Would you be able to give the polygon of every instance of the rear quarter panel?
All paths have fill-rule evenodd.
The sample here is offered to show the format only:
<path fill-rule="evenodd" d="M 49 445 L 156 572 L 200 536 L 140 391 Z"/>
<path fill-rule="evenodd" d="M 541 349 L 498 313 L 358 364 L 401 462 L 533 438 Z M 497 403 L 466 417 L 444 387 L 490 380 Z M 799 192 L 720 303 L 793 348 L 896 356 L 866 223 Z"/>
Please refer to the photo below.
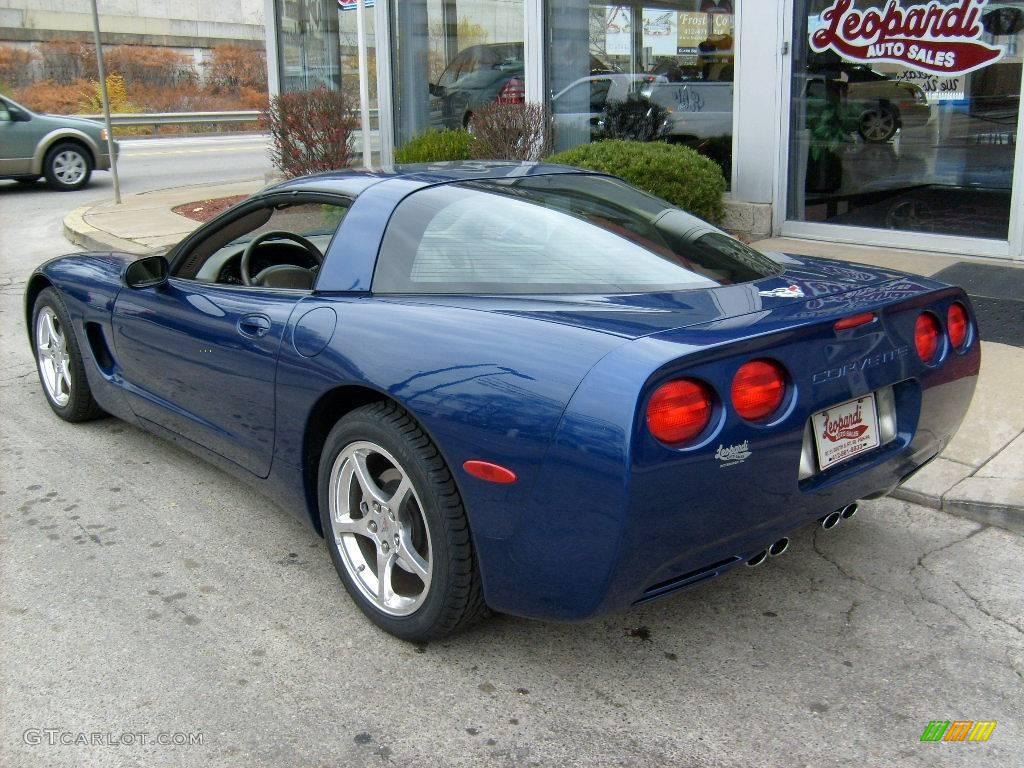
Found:
<path fill-rule="evenodd" d="M 977 339 L 963 354 L 949 350 L 941 365 L 924 366 L 913 351 L 913 322 L 923 307 L 943 309 L 955 300 L 970 304 L 963 292 L 926 279 L 908 276 L 885 284 L 820 299 L 789 303 L 748 316 L 645 336 L 611 352 L 588 374 L 566 409 L 528 507 L 518 516 L 521 526 L 509 543 L 509 562 L 492 588 L 495 609 L 564 618 L 579 618 L 628 605 L 644 597 L 646 589 L 727 559 L 736 562 L 819 516 L 860 498 L 886 493 L 945 447 L 961 422 L 972 396 L 981 360 Z M 764 355 L 781 361 L 792 377 L 790 398 L 770 424 L 753 426 L 725 407 L 716 409 L 709 434 L 684 450 L 659 444 L 645 429 L 644 402 L 663 381 L 692 375 L 711 383 L 721 401 L 727 401 L 732 378 L 741 363 Z M 898 432 L 896 441 L 813 480 L 799 481 L 798 474 L 804 426 L 813 412 L 901 381 L 897 394 Z M 892 311 L 874 326 L 837 334 L 830 328 L 835 319 L 866 310 Z M 749 440 L 750 459 L 725 468 L 714 458 L 717 447 L 738 444 Z"/>
<path fill-rule="evenodd" d="M 508 563 L 507 541 L 521 530 L 534 483 L 564 409 L 588 371 L 611 350 L 625 343 L 624 339 L 564 325 L 497 313 L 418 303 L 414 300 L 354 297 L 308 297 L 297 308 L 282 348 L 277 375 L 277 472 L 299 477 L 308 430 L 304 427 L 317 402 L 339 386 L 361 386 L 388 395 L 411 412 L 438 447 L 452 471 L 467 508 L 486 587 Z M 293 332 L 310 312 L 334 312 L 337 326 L 325 350 L 310 357 L 299 353 Z M 461 465 L 471 458 L 492 461 L 514 469 L 519 480 L 510 486 L 487 483 L 464 473 Z M 305 494 L 310 511 L 317 507 L 307 475 Z"/>

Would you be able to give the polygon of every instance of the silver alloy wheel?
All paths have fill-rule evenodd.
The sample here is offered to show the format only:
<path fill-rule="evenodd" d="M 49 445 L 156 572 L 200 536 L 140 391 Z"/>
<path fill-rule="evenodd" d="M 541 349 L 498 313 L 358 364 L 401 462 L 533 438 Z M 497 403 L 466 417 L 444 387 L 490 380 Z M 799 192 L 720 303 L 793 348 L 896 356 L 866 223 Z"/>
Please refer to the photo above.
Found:
<path fill-rule="evenodd" d="M 891 138 L 896 132 L 896 117 L 890 109 L 878 108 L 869 110 L 862 115 L 860 129 L 863 136 L 868 142 L 884 142 Z"/>
<path fill-rule="evenodd" d="M 39 312 L 36 320 L 35 337 L 37 352 L 37 360 L 42 379 L 48 396 L 59 407 L 65 407 L 70 400 L 71 390 L 70 356 L 68 351 L 65 333 L 58 317 L 51 307 L 45 305 Z"/>
<path fill-rule="evenodd" d="M 70 186 L 78 183 L 83 177 L 88 169 L 85 157 L 79 152 L 72 150 L 63 150 L 53 158 L 52 170 L 55 177 L 62 183 Z"/>
<path fill-rule="evenodd" d="M 330 516 L 333 535 L 346 571 L 363 595 L 379 610 L 393 616 L 410 615 L 421 606 L 430 589 L 432 570 L 432 548 L 429 532 L 420 501 L 408 474 L 391 454 L 379 445 L 368 441 L 358 441 L 348 445 L 340 452 L 332 468 L 329 487 Z"/>

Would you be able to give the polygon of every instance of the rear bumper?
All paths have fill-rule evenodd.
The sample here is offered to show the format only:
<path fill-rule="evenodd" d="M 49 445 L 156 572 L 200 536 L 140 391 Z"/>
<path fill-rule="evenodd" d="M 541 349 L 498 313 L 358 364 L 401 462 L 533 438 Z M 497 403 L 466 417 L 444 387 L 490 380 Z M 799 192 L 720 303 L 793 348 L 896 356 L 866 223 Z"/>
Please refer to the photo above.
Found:
<path fill-rule="evenodd" d="M 704 507 L 683 511 L 667 526 L 668 520 L 647 517 L 641 526 L 648 533 L 623 550 L 623 558 L 597 611 L 614 610 L 662 596 L 720 574 L 752 557 L 774 542 L 855 501 L 885 496 L 941 453 L 955 433 L 970 402 L 977 378 L 970 377 L 922 390 L 920 419 L 909 433 L 902 430 L 894 441 L 817 477 L 809 483 L 798 483 L 796 465 L 790 463 L 792 457 L 780 461 L 791 480 L 789 492 L 779 496 L 777 479 L 745 477 L 734 485 L 719 477 L 702 482 L 704 494 L 712 494 L 718 508 Z M 733 518 L 733 523 L 718 529 L 724 518 Z M 700 530 L 700 538 L 693 540 L 691 532 Z M 722 468 L 722 477 L 730 470 Z"/>
<path fill-rule="evenodd" d="M 967 377 L 926 388 L 921 395 L 921 418 L 911 437 L 904 436 L 835 470 L 826 482 L 805 491 L 798 483 L 799 436 L 793 435 L 791 448 L 782 450 L 781 462 L 791 480 L 789 493 L 779 494 L 775 469 L 751 467 L 742 475 L 728 480 L 728 468 L 713 476 L 714 468 L 698 472 L 681 488 L 676 472 L 670 477 L 651 473 L 634 481 L 626 516 L 618 517 L 595 501 L 594 507 L 577 509 L 573 529 L 548 527 L 542 541 L 532 542 L 528 569 L 522 569 L 512 582 L 490 579 L 487 601 L 495 610 L 535 618 L 563 620 L 584 619 L 651 600 L 721 575 L 778 540 L 854 501 L 886 495 L 939 454 L 956 432 L 973 394 L 977 377 Z M 677 502 L 667 507 L 663 499 L 677 496 Z"/>
<path fill-rule="evenodd" d="M 99 151 L 96 155 L 95 160 L 95 170 L 102 171 L 111 169 L 111 160 L 106 142 L 99 143 Z M 114 144 L 114 154 L 115 160 L 119 155 L 119 145 L 115 140 Z"/>
<path fill-rule="evenodd" d="M 881 330 L 856 332 L 844 344 L 838 360 L 860 360 L 858 367 L 821 370 L 798 363 L 814 359 L 811 352 L 839 348 L 813 336 L 784 338 L 770 351 L 792 371 L 807 371 L 793 386 L 804 393 L 777 423 L 758 428 L 723 415 L 723 427 L 705 444 L 691 451 L 673 451 L 654 443 L 637 421 L 636 396 L 650 376 L 649 361 L 658 359 L 666 340 L 652 337 L 616 351 L 603 362 L 615 370 L 616 377 L 590 375 L 581 385 L 567 409 L 527 508 L 510 512 L 512 535 L 502 540 L 479 540 L 487 601 L 494 610 L 536 618 L 574 620 L 622 609 L 697 583 L 729 570 L 780 538 L 856 500 L 885 495 L 939 454 L 957 431 L 973 396 L 980 364 L 980 345 L 976 340 L 963 352 L 951 352 L 938 366 L 924 366 L 913 353 L 878 356 L 913 324 L 918 307 L 965 299 L 961 292 L 946 290 L 916 297 Z M 805 480 L 798 478 L 804 426 L 814 411 L 891 385 L 897 394 L 897 435 L 893 441 Z M 685 370 L 727 392 L 732 370 L 712 351 L 706 360 L 687 365 Z M 740 442 L 750 437 L 750 457 L 730 465 L 714 460 L 716 447 Z M 618 353 L 632 363 L 627 367 L 610 362 Z M 760 345 L 742 353 L 748 357 L 759 353 Z"/>

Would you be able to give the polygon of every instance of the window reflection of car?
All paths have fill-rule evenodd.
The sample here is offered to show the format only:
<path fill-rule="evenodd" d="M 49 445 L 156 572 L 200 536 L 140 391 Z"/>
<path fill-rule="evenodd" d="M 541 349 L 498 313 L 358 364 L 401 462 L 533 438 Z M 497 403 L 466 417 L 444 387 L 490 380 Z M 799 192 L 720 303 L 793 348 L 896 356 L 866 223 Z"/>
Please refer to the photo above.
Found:
<path fill-rule="evenodd" d="M 697 80 L 680 82 L 653 82 L 643 93 L 655 104 L 667 110 L 668 114 L 665 132 L 666 137 L 676 140 L 686 140 L 696 138 L 710 138 L 732 134 L 733 114 L 733 83 L 729 81 L 706 81 Z"/>
<path fill-rule="evenodd" d="M 525 103 L 525 81 L 524 48 L 522 41 L 471 46 L 459 52 L 442 73 L 437 82 L 429 85 L 431 99 L 431 125 L 436 128 L 469 128 L 474 111 L 493 102 L 516 104 Z M 590 56 L 590 75 L 614 72 L 613 68 L 601 61 L 596 57 Z"/>
<path fill-rule="evenodd" d="M 600 74 L 578 79 L 554 95 L 551 102 L 556 128 L 563 130 L 570 128 L 581 130 L 590 130 L 592 136 L 600 131 L 602 115 L 609 104 L 626 101 L 630 95 L 643 95 L 643 90 L 656 82 L 666 82 L 664 76 L 645 74 Z"/>
<path fill-rule="evenodd" d="M 823 79 L 842 80 L 847 111 L 856 122 L 857 133 L 868 143 L 885 143 L 891 140 L 901 128 L 915 128 L 923 126 L 929 122 L 932 112 L 925 93 L 919 86 L 912 82 L 895 80 L 894 76 L 878 72 L 865 65 L 843 63 L 812 65 L 810 69 L 810 82 Z M 808 88 L 806 92 L 808 99 L 820 98 L 825 89 Z"/>

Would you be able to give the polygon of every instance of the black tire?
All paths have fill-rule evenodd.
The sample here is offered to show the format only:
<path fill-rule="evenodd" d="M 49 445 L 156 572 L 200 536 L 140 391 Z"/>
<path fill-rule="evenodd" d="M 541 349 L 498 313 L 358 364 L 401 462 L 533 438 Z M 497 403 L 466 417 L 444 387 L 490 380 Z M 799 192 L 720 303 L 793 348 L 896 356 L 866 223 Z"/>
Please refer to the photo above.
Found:
<path fill-rule="evenodd" d="M 76 142 L 65 142 L 57 143 L 46 152 L 43 168 L 47 183 L 52 189 L 59 191 L 72 191 L 80 189 L 86 185 L 90 180 L 93 167 L 93 160 L 90 152 L 82 145 Z M 84 167 L 84 173 L 73 182 L 64 180 L 59 175 L 58 162 L 71 155 L 77 156 L 80 160 Z"/>
<path fill-rule="evenodd" d="M 357 409 L 344 416 L 328 434 L 318 468 L 318 496 L 321 520 L 332 561 L 348 593 L 367 617 L 385 631 L 403 640 L 421 642 L 442 638 L 465 629 L 487 615 L 477 563 L 465 510 L 451 473 L 435 445 L 406 411 L 393 403 L 377 402 Z M 402 466 L 420 499 L 431 542 L 431 584 L 423 603 L 412 614 L 394 617 L 384 612 L 363 595 L 346 569 L 332 530 L 329 499 L 330 476 L 336 460 L 346 447 L 357 441 L 372 441 L 388 451 Z"/>
<path fill-rule="evenodd" d="M 92 396 L 86 375 L 82 354 L 66 308 L 58 292 L 52 288 L 45 288 L 37 297 L 33 307 L 32 318 L 32 331 L 33 355 L 36 361 L 36 368 L 44 395 L 53 412 L 63 420 L 74 423 L 96 419 L 105 415 Z M 60 325 L 65 340 L 68 356 L 68 371 L 71 381 L 70 396 L 66 404 L 60 405 L 51 396 L 44 381 L 39 359 L 37 334 L 39 316 L 44 308 L 50 308 L 54 313 Z"/>
<path fill-rule="evenodd" d="M 864 141 L 870 144 L 884 144 L 892 140 L 901 126 L 900 116 L 897 108 L 885 102 L 880 102 L 877 106 L 873 106 L 865 110 L 861 115 L 858 121 L 858 133 Z"/>

